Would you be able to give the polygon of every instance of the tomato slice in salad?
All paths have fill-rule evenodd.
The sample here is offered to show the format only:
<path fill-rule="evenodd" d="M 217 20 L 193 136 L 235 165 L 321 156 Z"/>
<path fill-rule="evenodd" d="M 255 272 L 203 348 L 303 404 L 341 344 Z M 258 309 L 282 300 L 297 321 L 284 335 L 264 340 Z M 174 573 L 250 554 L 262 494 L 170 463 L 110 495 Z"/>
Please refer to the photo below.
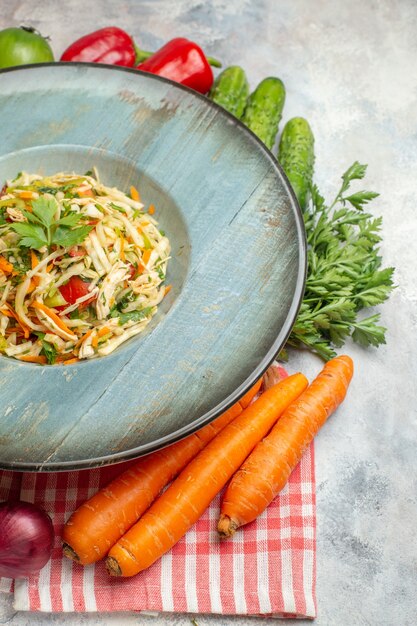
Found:
<path fill-rule="evenodd" d="M 90 283 L 82 280 L 79 276 L 72 276 L 66 284 L 59 286 L 59 291 L 64 299 L 65 299 L 68 305 L 72 305 L 80 298 L 88 294 L 89 292 L 89 287 Z M 86 300 L 79 304 L 79 308 L 83 308 L 87 306 L 96 299 L 96 295 L 93 295 L 92 297 Z M 60 306 L 55 308 L 61 308 Z"/>

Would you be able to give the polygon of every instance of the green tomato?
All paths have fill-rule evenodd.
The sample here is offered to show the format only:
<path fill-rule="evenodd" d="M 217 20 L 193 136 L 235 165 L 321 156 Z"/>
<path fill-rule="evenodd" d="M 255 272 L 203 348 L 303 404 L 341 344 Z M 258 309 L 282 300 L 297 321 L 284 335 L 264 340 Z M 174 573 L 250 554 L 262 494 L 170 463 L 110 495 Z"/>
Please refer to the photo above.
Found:
<path fill-rule="evenodd" d="M 12 27 L 0 31 L 0 68 L 3 68 L 27 64 L 49 62 L 54 61 L 53 52 L 47 40 L 39 33 L 33 29 L 28 27 Z"/>

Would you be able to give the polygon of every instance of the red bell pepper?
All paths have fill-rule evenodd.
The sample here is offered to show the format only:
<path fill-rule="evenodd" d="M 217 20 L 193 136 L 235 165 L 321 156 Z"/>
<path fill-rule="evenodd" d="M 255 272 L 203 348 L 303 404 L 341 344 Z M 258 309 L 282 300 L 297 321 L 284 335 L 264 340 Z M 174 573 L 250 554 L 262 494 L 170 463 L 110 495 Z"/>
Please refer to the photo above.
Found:
<path fill-rule="evenodd" d="M 86 35 L 72 43 L 63 53 L 60 60 L 67 62 L 75 61 L 105 63 L 129 67 L 133 67 L 136 62 L 136 50 L 134 42 L 130 35 L 118 27 L 106 27 Z"/>
<path fill-rule="evenodd" d="M 218 62 L 205 56 L 201 48 L 193 42 L 184 38 L 174 38 L 168 42 L 161 48 L 146 60 L 137 66 L 137 69 L 164 77 L 189 87 L 203 94 L 207 93 L 210 89 L 213 83 L 214 77 L 210 64 L 219 66 Z"/>

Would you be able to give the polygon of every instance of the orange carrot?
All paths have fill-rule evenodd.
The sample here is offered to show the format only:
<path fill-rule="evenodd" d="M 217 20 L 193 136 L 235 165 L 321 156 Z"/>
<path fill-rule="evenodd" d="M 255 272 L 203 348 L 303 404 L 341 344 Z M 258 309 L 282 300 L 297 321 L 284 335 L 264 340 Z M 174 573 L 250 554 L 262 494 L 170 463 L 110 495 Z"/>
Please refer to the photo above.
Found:
<path fill-rule="evenodd" d="M 243 409 L 247 408 L 261 388 L 263 380 L 262 376 L 244 395 L 240 398 L 239 403 L 242 408 Z"/>
<path fill-rule="evenodd" d="M 25 355 L 18 355 L 17 358 L 22 361 L 35 363 L 42 364 L 46 364 L 47 360 L 45 356 L 41 355 L 37 356 Z"/>
<path fill-rule="evenodd" d="M 5 332 L 6 335 L 16 332 L 23 335 L 23 332 L 20 326 L 12 326 L 14 327 L 8 326 Z"/>
<path fill-rule="evenodd" d="M 125 535 L 109 551 L 106 563 L 109 574 L 116 576 L 132 576 L 150 566 L 174 545 L 201 516 L 212 500 L 239 467 L 258 442 L 269 430 L 284 410 L 306 387 L 308 383 L 304 375 L 299 373 L 289 377 L 263 394 L 228 425 L 195 457 L 172 484 Z"/>
<path fill-rule="evenodd" d="M 22 191 L 18 194 L 21 199 L 28 200 L 33 198 L 33 192 L 28 190 L 24 190 L 26 191 Z"/>
<path fill-rule="evenodd" d="M 66 353 L 57 355 L 56 362 L 62 363 L 66 363 L 71 360 L 75 359 L 78 360 L 78 359 L 73 351 Z"/>
<path fill-rule="evenodd" d="M 1 312 L 9 317 L 13 317 L 18 323 L 22 329 L 25 338 L 28 338 L 30 334 L 29 328 L 27 326 L 23 321 L 21 321 L 17 314 L 12 308 L 9 304 L 6 304 L 7 309 L 2 309 Z"/>
<path fill-rule="evenodd" d="M 77 189 L 76 192 L 79 195 L 77 196 L 86 197 L 94 197 L 94 194 L 91 188 L 87 188 L 85 189 Z"/>
<path fill-rule="evenodd" d="M 31 248 L 30 252 L 31 260 L 31 268 L 34 269 L 39 263 L 38 257 L 37 257 L 35 253 Z"/>
<path fill-rule="evenodd" d="M 100 329 L 94 336 L 92 340 L 91 344 L 93 348 L 97 348 L 99 341 L 100 338 L 107 334 L 111 332 L 109 328 L 105 326 Z"/>
<path fill-rule="evenodd" d="M 240 400 L 240 404 L 244 409 L 248 407 L 249 405 L 253 400 L 254 396 L 250 396 L 246 393 Z M 257 392 L 260 391 L 261 387 L 265 390 L 265 381 L 271 368 L 275 366 L 271 365 L 269 367 L 261 378 L 260 380 L 260 384 L 258 389 Z M 285 371 L 285 376 L 289 376 L 288 375 Z M 279 382 L 278 379 L 277 382 Z"/>
<path fill-rule="evenodd" d="M 71 329 L 67 327 L 65 323 L 56 315 L 54 311 L 42 303 L 37 301 L 32 302 L 32 307 L 42 311 L 46 315 L 62 330 L 67 333 L 71 335 L 75 338 L 76 336 Z"/>
<path fill-rule="evenodd" d="M 171 291 L 172 287 L 172 285 L 167 285 L 166 284 L 165 289 L 164 295 L 166 295 Z"/>
<path fill-rule="evenodd" d="M 38 276 L 32 276 L 29 288 L 27 293 L 30 293 L 39 285 L 40 281 L 40 277 Z M 30 252 L 31 260 L 31 269 L 33 270 L 39 263 L 39 261 L 34 251 L 31 248 Z"/>
<path fill-rule="evenodd" d="M 120 239 L 120 259 L 124 262 L 126 258 L 124 250 L 125 246 L 125 239 L 121 234 Z"/>
<path fill-rule="evenodd" d="M 74 358 L 67 359 L 62 361 L 63 364 L 67 365 L 75 363 L 79 361 L 80 360 L 76 357 L 72 357 Z"/>
<path fill-rule="evenodd" d="M 304 452 L 328 417 L 334 412 L 344 399 L 353 373 L 353 363 L 349 356 L 339 356 L 329 361 L 311 385 L 288 407 L 267 437 L 257 445 L 228 485 L 222 501 L 220 518 L 218 524 L 218 532 L 222 538 L 232 536 L 237 528 L 254 520 L 261 514 L 285 485 L 291 473 L 299 462 Z"/>
<path fill-rule="evenodd" d="M 152 251 L 149 249 L 145 249 L 142 256 L 142 263 L 146 265 L 149 261 L 151 254 Z"/>
<path fill-rule="evenodd" d="M 81 506 L 70 518 L 64 527 L 63 536 L 65 555 L 84 565 L 95 562 L 104 557 L 112 546 L 136 521 L 163 489 L 216 434 L 242 412 L 241 403 L 237 402 L 217 419 L 197 432 L 174 444 L 140 459 L 132 466 Z M 244 397 L 247 401 L 257 393 L 261 384 L 260 379 L 247 393 Z"/>
<path fill-rule="evenodd" d="M 0 256 L 0 270 L 1 270 L 6 274 L 11 273 L 13 270 L 13 265 L 8 261 L 1 255 Z"/>
<path fill-rule="evenodd" d="M 155 212 L 155 206 L 152 204 L 151 203 L 148 209 L 148 213 L 151 215 L 153 215 Z"/>
<path fill-rule="evenodd" d="M 135 186 L 131 186 L 130 189 L 130 193 L 132 200 L 139 202 L 141 201 L 140 195 L 138 191 Z"/>
<path fill-rule="evenodd" d="M 94 329 L 90 329 L 87 331 L 81 336 L 75 344 L 73 349 L 75 349 L 81 346 L 81 345 L 92 333 Z"/>

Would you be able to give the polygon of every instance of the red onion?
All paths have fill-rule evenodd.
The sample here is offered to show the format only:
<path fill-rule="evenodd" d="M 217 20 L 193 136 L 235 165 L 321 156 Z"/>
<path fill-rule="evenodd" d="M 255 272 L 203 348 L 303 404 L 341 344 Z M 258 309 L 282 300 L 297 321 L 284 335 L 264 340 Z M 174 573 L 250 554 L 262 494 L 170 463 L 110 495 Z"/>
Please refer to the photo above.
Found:
<path fill-rule="evenodd" d="M 0 503 L 0 576 L 12 578 L 21 578 L 37 572 L 46 564 L 51 555 L 54 538 L 54 533 L 51 519 L 46 512 L 31 503 L 19 501 Z"/>

